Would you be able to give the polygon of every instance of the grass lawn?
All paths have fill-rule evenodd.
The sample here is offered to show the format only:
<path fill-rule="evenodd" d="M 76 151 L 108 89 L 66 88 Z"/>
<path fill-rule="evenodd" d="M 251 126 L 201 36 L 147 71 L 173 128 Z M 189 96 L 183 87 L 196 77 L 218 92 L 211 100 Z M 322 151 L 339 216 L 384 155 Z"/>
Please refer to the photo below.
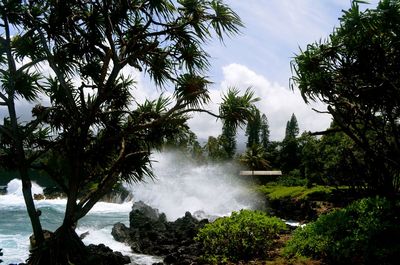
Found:
<path fill-rule="evenodd" d="M 257 190 L 267 196 L 271 200 L 291 199 L 300 201 L 301 200 L 321 199 L 325 199 L 329 197 L 334 189 L 333 187 L 318 186 L 314 186 L 309 188 L 304 186 L 285 186 L 273 183 L 268 184 L 264 185 L 258 187 Z"/>

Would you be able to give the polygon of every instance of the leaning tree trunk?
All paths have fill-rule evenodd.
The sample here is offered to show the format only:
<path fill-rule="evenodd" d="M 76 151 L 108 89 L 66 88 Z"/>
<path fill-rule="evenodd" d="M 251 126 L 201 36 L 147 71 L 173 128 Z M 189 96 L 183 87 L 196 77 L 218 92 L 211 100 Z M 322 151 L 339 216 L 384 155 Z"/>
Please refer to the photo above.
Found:
<path fill-rule="evenodd" d="M 58 229 L 55 232 L 49 240 L 46 240 L 45 244 L 41 247 L 33 250 L 27 262 L 28 265 L 64 265 L 77 264 L 84 265 L 89 264 L 88 257 L 88 252 L 86 247 L 79 236 L 75 233 L 74 227 L 68 226 L 68 227 L 63 225 Z"/>
<path fill-rule="evenodd" d="M 8 64 L 8 69 L 10 77 L 8 81 L 11 89 L 7 90 L 7 98 L 4 99 L 7 106 L 10 120 L 12 137 L 14 142 L 14 146 L 16 154 L 16 160 L 22 183 L 22 190 L 24 199 L 32 226 L 36 241 L 39 245 L 44 242 L 44 238 L 38 212 L 36 210 L 33 200 L 31 189 L 32 184 L 28 174 L 28 169 L 26 156 L 23 144 L 23 138 L 20 130 L 18 127 L 18 123 L 14 100 L 17 87 L 16 86 L 16 82 L 17 70 L 15 60 L 12 54 L 10 26 L 7 14 L 2 14 L 3 24 L 4 22 L 5 40 L 3 38 Z"/>

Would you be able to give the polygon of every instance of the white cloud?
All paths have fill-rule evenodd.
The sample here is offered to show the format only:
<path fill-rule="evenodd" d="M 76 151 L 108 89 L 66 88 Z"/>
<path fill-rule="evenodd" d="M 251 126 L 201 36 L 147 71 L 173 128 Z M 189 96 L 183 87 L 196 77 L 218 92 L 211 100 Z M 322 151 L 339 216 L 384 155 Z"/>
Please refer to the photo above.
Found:
<path fill-rule="evenodd" d="M 314 131 L 324 130 L 329 126 L 331 119 L 329 115 L 315 113 L 312 109 L 312 107 L 322 110 L 326 108 L 321 104 L 306 105 L 298 92 L 294 92 L 276 83 L 272 83 L 263 76 L 243 65 L 237 64 L 231 64 L 223 67 L 223 79 L 218 88 L 211 89 L 210 93 L 213 103 L 208 106 L 211 111 L 218 112 L 218 105 L 221 101 L 221 94 L 229 87 L 233 86 L 243 91 L 248 87 L 251 87 L 257 96 L 261 98 L 257 105 L 261 112 L 267 115 L 269 122 L 272 140 L 281 140 L 284 136 L 286 124 L 292 114 L 295 113 L 301 131 L 307 130 Z M 207 115 L 202 115 L 196 114 L 193 119 L 189 123 L 192 129 L 200 138 L 204 139 L 211 135 L 215 136 L 221 133 L 221 126 L 220 122 L 216 123 L 214 118 Z"/>

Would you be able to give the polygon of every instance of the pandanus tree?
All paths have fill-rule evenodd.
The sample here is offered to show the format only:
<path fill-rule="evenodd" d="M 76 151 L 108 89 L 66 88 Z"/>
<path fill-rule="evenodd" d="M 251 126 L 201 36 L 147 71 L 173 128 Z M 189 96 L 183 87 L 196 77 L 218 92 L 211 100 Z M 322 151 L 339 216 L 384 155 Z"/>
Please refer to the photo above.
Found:
<path fill-rule="evenodd" d="M 223 122 L 221 138 L 222 145 L 228 159 L 232 159 L 236 151 L 236 131 L 238 127 L 242 127 L 249 121 L 255 119 L 256 112 L 254 103 L 260 100 L 259 98 L 254 96 L 254 92 L 249 87 L 241 96 L 239 89 L 234 87 L 230 87 L 227 92 L 223 97 L 223 101 L 220 107 L 220 114 L 222 117 L 222 122 Z"/>
<path fill-rule="evenodd" d="M 400 189 L 400 80 L 400 1 L 382 0 L 375 9 L 360 10 L 359 3 L 364 1 L 354 0 L 350 9 L 344 12 L 340 20 L 340 25 L 329 37 L 326 42 L 319 42 L 308 45 L 306 49 L 296 56 L 292 64 L 294 72 L 293 82 L 298 86 L 305 101 L 319 100 L 325 103 L 336 124 L 364 153 L 363 158 L 366 162 L 366 171 L 370 177 L 365 181 L 373 191 L 383 194 L 392 194 Z"/>
<path fill-rule="evenodd" d="M 29 169 L 34 161 L 41 155 L 42 150 L 36 149 L 35 143 L 46 135 L 46 131 L 41 129 L 38 122 L 34 121 L 27 123 L 20 123 L 17 105 L 18 100 L 32 101 L 36 99 L 40 90 L 40 76 L 35 68 L 39 62 L 43 61 L 44 57 L 40 50 L 36 50 L 32 31 L 26 31 L 16 26 L 22 25 L 22 16 L 23 8 L 17 1 L 1 1 L 0 6 L 0 79 L 1 84 L 0 89 L 0 105 L 2 113 L 8 113 L 0 126 L 0 166 L 8 170 L 14 170 L 18 171 L 22 182 L 22 191 L 28 213 L 37 242 L 41 244 L 44 240 L 38 212 L 36 211 L 32 196 L 31 187 L 32 185 L 29 176 Z M 30 61 L 23 61 L 29 55 Z"/>
<path fill-rule="evenodd" d="M 42 170 L 48 174 L 67 195 L 67 203 L 63 222 L 50 241 L 38 246 L 29 259 L 29 264 L 85 264 L 86 249 L 74 230 L 79 219 L 86 215 L 99 199 L 119 181 L 140 181 L 146 176 L 152 176 L 150 156 L 152 150 L 159 147 L 167 137 L 179 131 L 185 124 L 189 113 L 195 111 L 205 111 L 202 106 L 209 101 L 207 88 L 210 82 L 203 76 L 209 65 L 208 56 L 201 46 L 214 36 L 222 40 L 224 36 L 237 33 L 242 24 L 238 16 L 220 0 L 205 0 L 153 1 L 147 0 L 125 1 L 110 0 L 106 1 L 52 1 L 34 0 L 26 2 L 11 0 L 2 2 L 4 9 L 16 18 L 13 27 L 30 36 L 20 43 L 20 49 L 30 51 L 21 55 L 21 62 L 30 61 L 25 69 L 45 59 L 43 66 L 50 69 L 45 79 L 30 82 L 27 91 L 33 93 L 39 90 L 49 97 L 50 104 L 37 105 L 32 110 L 34 127 L 26 131 L 26 135 L 30 135 L 35 127 L 41 136 L 28 143 L 37 154 L 26 166 Z M 173 91 L 167 96 L 161 95 L 158 99 L 139 102 L 135 95 L 135 81 L 129 76 L 130 71 L 146 73 L 160 90 Z M 232 128 L 243 123 L 248 117 L 253 100 L 251 93 L 247 93 L 227 111 L 221 111 L 219 117 L 227 121 Z M 8 64 L 8 72 L 15 71 Z M 35 231 L 35 236 L 41 237 L 39 231 Z M 43 153 L 47 154 L 37 159 Z"/>

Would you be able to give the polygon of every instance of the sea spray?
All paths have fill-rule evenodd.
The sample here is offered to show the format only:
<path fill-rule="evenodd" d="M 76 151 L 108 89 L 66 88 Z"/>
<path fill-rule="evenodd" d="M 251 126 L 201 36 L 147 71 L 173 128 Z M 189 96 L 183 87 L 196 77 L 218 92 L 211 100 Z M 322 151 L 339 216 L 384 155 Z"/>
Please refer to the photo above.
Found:
<path fill-rule="evenodd" d="M 170 152 L 156 153 L 152 156 L 153 164 L 153 170 L 156 179 L 134 184 L 130 187 L 135 201 L 142 201 L 151 206 L 166 214 L 168 219 L 172 221 L 184 215 L 186 211 L 194 213 L 200 211 L 212 216 L 223 216 L 228 215 L 233 211 L 237 211 L 241 209 L 251 209 L 258 208 L 260 205 L 258 196 L 250 190 L 248 181 L 239 176 L 239 168 L 233 163 L 212 163 L 200 165 L 191 160 L 181 153 L 169 151 Z"/>

